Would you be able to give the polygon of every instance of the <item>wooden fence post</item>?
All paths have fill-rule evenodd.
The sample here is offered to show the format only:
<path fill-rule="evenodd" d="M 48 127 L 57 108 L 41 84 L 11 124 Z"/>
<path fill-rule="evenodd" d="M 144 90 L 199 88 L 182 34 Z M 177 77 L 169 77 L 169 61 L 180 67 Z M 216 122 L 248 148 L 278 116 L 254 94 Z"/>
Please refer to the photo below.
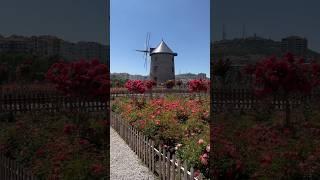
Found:
<path fill-rule="evenodd" d="M 168 150 L 166 158 L 166 174 L 168 179 L 170 179 L 170 173 L 171 168 L 170 164 L 171 166 L 170 157 L 170 153 Z"/>
<path fill-rule="evenodd" d="M 153 140 L 151 142 L 152 145 L 151 150 L 151 158 L 152 156 L 151 161 L 151 169 L 154 174 L 156 172 L 155 167 L 155 144 Z"/>
<path fill-rule="evenodd" d="M 193 180 L 194 178 L 194 168 L 192 166 L 190 169 L 190 176 L 191 178 L 189 179 Z"/>
<path fill-rule="evenodd" d="M 162 149 L 160 144 L 159 146 L 159 166 L 158 171 L 159 175 L 159 179 L 162 180 L 162 153 L 161 155 Z"/>
<path fill-rule="evenodd" d="M 184 161 L 183 166 L 184 170 L 184 174 L 183 178 L 185 178 L 182 180 L 187 180 L 188 178 L 187 169 L 187 165 L 186 161 Z"/>
<path fill-rule="evenodd" d="M 181 180 L 181 162 L 178 158 L 177 162 L 178 166 L 177 167 L 177 176 L 178 174 L 177 179 L 180 180 Z"/>
<path fill-rule="evenodd" d="M 173 175 L 171 175 L 173 180 L 175 180 L 176 175 L 175 170 L 175 166 L 176 158 L 175 154 L 173 154 L 172 163 L 172 171 L 171 169 L 172 174 Z"/>

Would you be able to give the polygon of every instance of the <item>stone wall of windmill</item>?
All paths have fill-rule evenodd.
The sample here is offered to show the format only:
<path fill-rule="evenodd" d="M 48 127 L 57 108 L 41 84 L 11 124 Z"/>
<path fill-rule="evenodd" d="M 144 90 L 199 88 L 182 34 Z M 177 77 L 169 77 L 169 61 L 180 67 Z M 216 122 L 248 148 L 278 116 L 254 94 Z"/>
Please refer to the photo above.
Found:
<path fill-rule="evenodd" d="M 166 45 L 166 43 L 162 40 L 160 44 L 155 48 L 150 48 L 151 63 L 150 66 L 150 79 L 155 81 L 158 83 L 163 83 L 169 80 L 174 80 L 175 78 L 175 72 L 174 57 L 178 55 L 175 53 Z"/>
<path fill-rule="evenodd" d="M 153 54 L 151 57 L 151 62 L 150 79 L 154 80 L 158 83 L 163 83 L 167 81 L 167 80 L 171 80 L 175 79 L 174 59 L 174 56 L 170 54 Z"/>

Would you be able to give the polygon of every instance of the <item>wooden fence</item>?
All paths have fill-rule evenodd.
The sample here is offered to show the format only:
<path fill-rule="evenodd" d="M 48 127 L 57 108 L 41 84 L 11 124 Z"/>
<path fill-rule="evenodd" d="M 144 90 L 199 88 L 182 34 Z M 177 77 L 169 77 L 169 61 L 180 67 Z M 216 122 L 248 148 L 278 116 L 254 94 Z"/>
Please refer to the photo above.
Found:
<path fill-rule="evenodd" d="M 151 91 L 154 93 L 187 93 L 190 91 L 186 88 L 175 88 L 171 89 L 161 88 L 153 88 Z M 131 93 L 125 88 L 111 88 L 110 91 L 111 94 L 124 94 Z M 150 91 L 149 89 L 146 93 L 150 92 Z"/>
<path fill-rule="evenodd" d="M 149 94 L 190 94 L 190 91 L 189 90 L 184 88 L 185 89 L 161 89 L 157 88 L 159 89 L 152 89 L 150 92 L 150 90 L 145 92 L 144 94 L 148 95 Z M 126 89 L 122 89 L 114 90 L 116 89 L 111 89 L 110 93 L 115 96 L 125 94 L 133 94 L 130 92 Z M 206 92 L 209 93 L 209 92 L 210 91 Z"/>
<path fill-rule="evenodd" d="M 69 111 L 84 112 L 100 112 L 106 110 L 106 103 L 96 99 L 84 98 L 77 98 L 67 97 L 53 91 L 37 91 L 33 92 L 4 92 L 0 94 L 0 113 L 6 112 L 15 113 L 36 112 L 44 111 L 53 112 L 59 112 L 67 110 Z"/>
<path fill-rule="evenodd" d="M 3 180 L 36 180 L 37 178 L 32 175 L 30 171 L 27 170 L 22 167 L 16 162 L 6 157 L 5 156 L 4 154 L 0 154 L 0 179 Z"/>
<path fill-rule="evenodd" d="M 156 175 L 159 176 L 160 180 L 200 180 L 204 179 L 202 174 L 194 178 L 194 168 L 187 165 L 186 162 L 182 163 L 180 162 L 182 161 L 176 158 L 175 154 L 171 154 L 164 149 L 160 145 L 157 149 L 153 140 L 149 139 L 136 129 L 129 125 L 125 120 L 121 119 L 117 114 L 111 113 L 111 125 L 118 133 L 129 146 L 149 169 L 152 172 Z"/>
<path fill-rule="evenodd" d="M 205 93 L 193 93 L 187 92 L 189 93 L 149 93 L 141 94 L 131 93 L 115 94 L 111 94 L 111 100 L 112 100 L 117 97 L 143 97 L 148 98 L 153 97 L 151 98 L 156 98 L 160 97 L 164 95 L 172 95 L 182 97 L 191 97 L 189 96 L 200 97 L 198 96 L 206 97 L 204 96 L 208 97 L 207 95 L 209 94 Z"/>
<path fill-rule="evenodd" d="M 259 107 L 269 107 L 275 110 L 281 111 L 285 110 L 286 106 L 286 100 L 283 95 L 276 94 L 272 95 L 267 98 L 258 98 L 252 89 L 245 88 L 241 89 L 235 88 L 217 88 L 212 90 L 212 106 L 214 112 L 226 111 L 231 110 L 250 111 L 254 110 Z M 320 99 L 320 95 L 319 91 L 315 91 L 308 95 L 295 94 L 288 97 L 288 102 L 290 110 L 303 105 L 307 103 L 311 104 L 318 103 Z"/>

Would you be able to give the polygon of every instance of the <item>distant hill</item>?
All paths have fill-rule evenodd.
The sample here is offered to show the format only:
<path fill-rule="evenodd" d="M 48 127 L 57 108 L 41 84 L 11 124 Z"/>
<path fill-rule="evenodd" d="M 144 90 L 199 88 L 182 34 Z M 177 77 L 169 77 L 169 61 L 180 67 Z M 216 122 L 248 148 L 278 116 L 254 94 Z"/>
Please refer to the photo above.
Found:
<path fill-rule="evenodd" d="M 259 37 L 251 37 L 249 38 L 241 39 L 223 40 L 214 42 L 211 46 L 211 58 L 215 59 L 224 58 L 224 59 L 229 58 L 230 60 L 239 64 L 245 64 L 258 61 L 260 59 L 271 55 L 282 56 L 284 52 L 281 52 L 281 45 L 280 41 L 275 41 L 271 39 L 267 39 Z M 308 58 L 320 58 L 320 54 L 309 49 L 308 48 L 306 56 Z"/>

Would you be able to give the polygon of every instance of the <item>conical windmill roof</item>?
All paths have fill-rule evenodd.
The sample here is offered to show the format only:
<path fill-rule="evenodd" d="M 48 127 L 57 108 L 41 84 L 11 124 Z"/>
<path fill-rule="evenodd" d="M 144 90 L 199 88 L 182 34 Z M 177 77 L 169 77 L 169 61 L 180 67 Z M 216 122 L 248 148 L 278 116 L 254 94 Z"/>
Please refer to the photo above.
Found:
<path fill-rule="evenodd" d="M 160 44 L 155 48 L 154 48 L 150 54 L 153 55 L 151 54 L 163 53 L 176 55 L 177 54 L 173 52 L 163 40 L 162 40 Z"/>

